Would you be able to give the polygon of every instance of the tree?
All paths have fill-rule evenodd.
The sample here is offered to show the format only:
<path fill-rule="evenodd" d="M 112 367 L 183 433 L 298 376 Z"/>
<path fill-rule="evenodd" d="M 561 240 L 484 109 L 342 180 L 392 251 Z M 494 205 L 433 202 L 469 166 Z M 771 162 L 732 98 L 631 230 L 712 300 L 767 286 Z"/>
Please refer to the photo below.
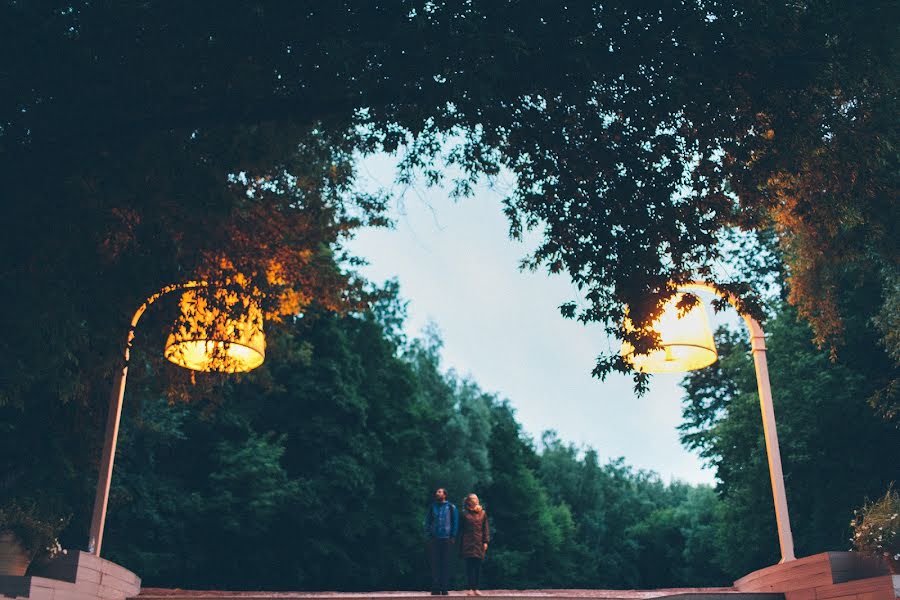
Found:
<path fill-rule="evenodd" d="M 730 581 L 717 564 L 720 559 L 716 544 L 719 534 L 716 524 L 720 518 L 720 504 L 711 488 L 703 486 L 691 486 L 677 481 L 665 486 L 656 474 L 632 470 L 619 459 L 600 466 L 595 449 L 579 452 L 573 445 L 564 443 L 551 431 L 543 435 L 539 475 L 550 500 L 570 512 L 574 526 L 562 549 L 564 565 L 559 571 L 563 585 L 588 588 L 618 588 L 623 586 L 637 589 L 725 584 Z"/>
<path fill-rule="evenodd" d="M 279 350 L 253 376 L 220 387 L 219 396 L 169 407 L 158 389 L 148 397 L 136 397 L 125 421 L 110 510 L 106 550 L 109 557 L 140 572 L 148 585 L 271 589 L 380 589 L 415 585 L 419 573 L 421 493 L 431 453 L 426 433 L 427 408 L 417 399 L 413 370 L 397 356 L 397 348 L 370 315 L 337 317 L 328 310 L 312 310 L 292 321 L 289 330 L 272 340 Z"/>

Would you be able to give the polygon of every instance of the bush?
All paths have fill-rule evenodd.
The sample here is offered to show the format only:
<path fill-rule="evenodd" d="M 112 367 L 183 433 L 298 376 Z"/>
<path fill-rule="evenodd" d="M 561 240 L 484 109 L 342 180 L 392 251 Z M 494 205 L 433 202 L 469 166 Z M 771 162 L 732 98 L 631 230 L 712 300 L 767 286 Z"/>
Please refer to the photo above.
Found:
<path fill-rule="evenodd" d="M 12 533 L 23 547 L 31 559 L 40 554 L 54 555 L 62 551 L 56 536 L 68 525 L 69 518 L 49 515 L 39 509 L 37 504 L 33 502 L 20 503 L 16 501 L 10 501 L 0 507 L 0 531 L 7 531 Z"/>
<path fill-rule="evenodd" d="M 851 523 L 853 530 L 853 544 L 855 549 L 859 551 L 879 555 L 895 561 L 900 561 L 900 494 L 891 486 L 883 497 L 872 503 L 868 502 L 860 509 L 856 511 L 854 519 Z"/>

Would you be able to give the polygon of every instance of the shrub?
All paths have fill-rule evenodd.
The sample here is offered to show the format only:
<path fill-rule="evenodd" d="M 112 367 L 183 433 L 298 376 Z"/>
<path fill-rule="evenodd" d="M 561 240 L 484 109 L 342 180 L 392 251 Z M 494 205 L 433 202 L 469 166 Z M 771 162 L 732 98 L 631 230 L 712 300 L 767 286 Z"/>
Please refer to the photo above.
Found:
<path fill-rule="evenodd" d="M 42 553 L 53 555 L 62 552 L 57 536 L 69 522 L 69 517 L 51 516 L 39 509 L 37 503 L 31 502 L 20 503 L 14 500 L 0 506 L 0 531 L 7 531 L 12 533 L 23 547 L 31 559 Z"/>
<path fill-rule="evenodd" d="M 868 502 L 860 509 L 855 512 L 855 516 L 851 524 L 853 531 L 852 542 L 856 550 L 882 556 L 889 560 L 900 561 L 900 494 L 891 486 L 883 497 L 874 502 Z"/>

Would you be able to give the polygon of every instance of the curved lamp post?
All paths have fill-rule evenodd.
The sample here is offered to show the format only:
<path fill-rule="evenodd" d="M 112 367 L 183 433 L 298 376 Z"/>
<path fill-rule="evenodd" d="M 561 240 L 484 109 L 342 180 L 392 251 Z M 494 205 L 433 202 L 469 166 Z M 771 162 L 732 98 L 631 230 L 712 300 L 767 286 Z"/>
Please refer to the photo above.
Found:
<path fill-rule="evenodd" d="M 714 362 L 717 356 L 703 304 L 699 303 L 684 315 L 679 316 L 676 306 L 682 294 L 678 294 L 666 306 L 662 315 L 653 323 L 653 327 L 660 335 L 662 348 L 645 355 L 634 354 L 634 347 L 624 342 L 622 349 L 623 356 L 630 359 L 636 369 L 650 373 L 665 373 L 689 371 L 705 367 Z M 781 553 L 781 563 L 795 560 L 793 541 L 784 484 L 774 411 L 768 373 L 764 333 L 758 321 L 749 315 L 740 312 L 749 330 L 757 381 L 768 461 Z M 680 291 L 706 291 L 722 296 L 737 308 L 734 296 L 725 295 L 702 281 L 676 285 Z"/>
<path fill-rule="evenodd" d="M 223 288 L 215 293 L 230 310 L 228 315 L 222 315 L 218 310 L 209 307 L 205 299 L 197 294 L 196 289 L 213 285 L 203 281 L 192 281 L 164 287 L 147 299 L 135 312 L 127 336 L 124 351 L 124 365 L 116 372 L 110 399 L 105 438 L 91 525 L 88 552 L 100 556 L 114 459 L 131 348 L 135 335 L 135 329 L 139 320 L 148 307 L 162 296 L 176 290 L 183 290 L 180 306 L 182 317 L 177 321 L 166 343 L 164 356 L 174 363 L 189 369 L 200 371 L 241 372 L 250 370 L 262 364 L 265 357 L 265 340 L 262 328 L 262 313 L 258 304 L 252 297 L 239 295 Z M 240 317 L 234 318 L 230 312 L 240 312 Z"/>

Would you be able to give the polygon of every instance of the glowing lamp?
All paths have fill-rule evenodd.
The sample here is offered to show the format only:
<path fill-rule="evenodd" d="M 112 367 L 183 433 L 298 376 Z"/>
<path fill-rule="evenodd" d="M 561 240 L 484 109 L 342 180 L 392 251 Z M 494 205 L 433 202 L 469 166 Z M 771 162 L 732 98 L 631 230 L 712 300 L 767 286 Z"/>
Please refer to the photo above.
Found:
<path fill-rule="evenodd" d="M 691 310 L 679 318 L 677 304 L 684 296 L 681 291 L 667 303 L 661 315 L 650 327 L 659 335 L 661 348 L 646 355 L 636 355 L 631 344 L 623 343 L 622 356 L 638 370 L 649 373 L 660 373 L 686 371 L 702 368 L 715 362 L 717 356 L 705 310 L 698 299 Z M 766 354 L 765 336 L 762 327 L 754 317 L 741 309 L 738 298 L 707 283 L 700 281 L 676 284 L 679 290 L 690 289 L 718 294 L 738 309 L 748 327 L 757 381 L 764 436 L 774 503 L 780 548 L 782 557 L 780 563 L 786 563 L 795 560 L 794 546 L 786 495 Z M 624 325 L 627 330 L 634 330 L 634 324 L 626 317 Z"/>
<path fill-rule="evenodd" d="M 647 354 L 635 354 L 633 346 L 627 342 L 622 343 L 622 356 L 631 362 L 636 370 L 649 373 L 667 373 L 682 372 L 701 369 L 717 361 L 717 354 L 704 306 L 700 300 L 686 313 L 680 316 L 677 304 L 686 294 L 678 293 L 666 304 L 660 317 L 652 323 L 651 328 L 660 335 L 662 347 Z M 634 329 L 630 319 L 626 318 L 625 328 Z"/>
<path fill-rule="evenodd" d="M 197 290 L 189 289 L 183 293 L 180 302 L 181 317 L 177 320 L 165 345 L 164 356 L 177 365 L 197 371 L 236 372 L 250 371 L 263 363 L 265 356 L 265 343 L 262 312 L 258 303 L 251 297 L 223 289 L 215 292 L 217 298 L 227 310 L 223 311 L 209 306 L 206 298 L 197 294 Z"/>

